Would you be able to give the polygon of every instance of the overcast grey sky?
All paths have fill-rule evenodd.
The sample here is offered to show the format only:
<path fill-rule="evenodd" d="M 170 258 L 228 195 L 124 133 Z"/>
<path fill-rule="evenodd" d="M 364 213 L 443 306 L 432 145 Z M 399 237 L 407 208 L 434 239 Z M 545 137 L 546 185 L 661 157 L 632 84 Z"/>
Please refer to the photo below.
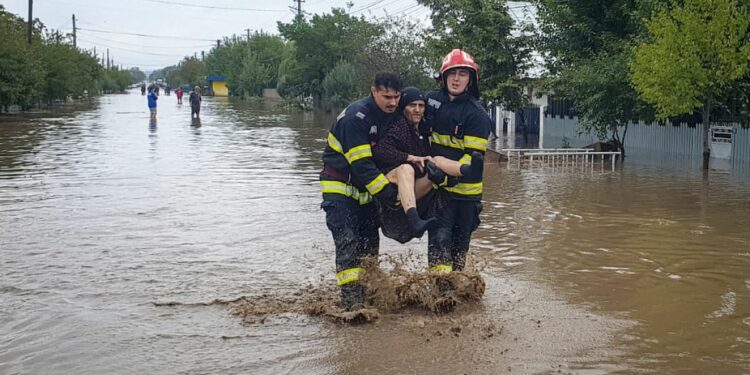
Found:
<path fill-rule="evenodd" d="M 175 64 L 185 56 L 207 51 L 216 44 L 216 40 L 233 34 L 246 35 L 247 30 L 277 33 L 276 21 L 289 22 L 295 16 L 290 7 L 296 8 L 296 1 L 290 0 L 265 1 L 261 0 L 133 0 L 123 1 L 101 0 L 34 0 L 34 18 L 39 18 L 49 29 L 58 29 L 67 33 L 72 32 L 72 14 L 76 14 L 78 33 L 78 46 L 85 49 L 95 48 L 99 55 L 108 48 L 115 63 L 148 71 Z M 369 17 L 379 17 L 386 14 L 406 15 L 429 23 L 429 10 L 417 4 L 416 0 L 352 0 L 351 14 Z M 320 13 L 329 13 L 332 7 L 346 8 L 347 0 L 307 0 L 301 4 L 303 11 L 309 14 Z M 6 10 L 27 19 L 28 0 L 1 0 Z M 521 2 L 508 2 L 514 17 L 523 18 L 526 4 Z"/>

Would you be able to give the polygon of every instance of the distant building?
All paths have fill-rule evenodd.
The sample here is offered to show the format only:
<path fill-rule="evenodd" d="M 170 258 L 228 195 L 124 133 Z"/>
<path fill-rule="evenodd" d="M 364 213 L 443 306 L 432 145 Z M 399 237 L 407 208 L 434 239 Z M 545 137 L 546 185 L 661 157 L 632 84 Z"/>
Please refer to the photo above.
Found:
<path fill-rule="evenodd" d="M 228 90 L 225 78 L 224 76 L 207 76 L 208 86 L 208 95 L 217 96 L 228 96 Z"/>

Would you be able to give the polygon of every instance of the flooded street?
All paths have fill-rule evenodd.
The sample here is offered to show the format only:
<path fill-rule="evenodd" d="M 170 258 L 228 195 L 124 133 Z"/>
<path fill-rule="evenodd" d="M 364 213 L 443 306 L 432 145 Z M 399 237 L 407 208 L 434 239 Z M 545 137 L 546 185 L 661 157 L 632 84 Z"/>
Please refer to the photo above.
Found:
<path fill-rule="evenodd" d="M 199 121 L 191 121 L 189 105 L 177 106 L 175 96 L 160 96 L 157 124 L 150 124 L 145 97 L 133 91 L 127 95 L 106 95 L 88 107 L 31 116 L 0 118 L 0 374 L 283 374 L 363 374 L 632 373 L 636 372 L 741 374 L 750 372 L 750 176 L 736 171 L 712 171 L 706 181 L 698 168 L 668 168 L 629 161 L 615 172 L 509 168 L 496 163 L 485 166 L 484 212 L 470 252 L 481 269 L 487 287 L 484 299 L 477 305 L 462 305 L 452 314 L 437 316 L 418 309 L 384 314 L 373 325 L 349 326 L 291 311 L 270 314 L 249 325 L 231 313 L 231 306 L 211 301 L 294 295 L 311 288 L 330 288 L 334 283 L 334 250 L 320 205 L 318 174 L 325 135 L 335 115 L 306 113 L 206 97 Z M 426 238 L 404 245 L 382 238 L 381 254 L 415 254 L 417 264 L 426 265 Z"/>

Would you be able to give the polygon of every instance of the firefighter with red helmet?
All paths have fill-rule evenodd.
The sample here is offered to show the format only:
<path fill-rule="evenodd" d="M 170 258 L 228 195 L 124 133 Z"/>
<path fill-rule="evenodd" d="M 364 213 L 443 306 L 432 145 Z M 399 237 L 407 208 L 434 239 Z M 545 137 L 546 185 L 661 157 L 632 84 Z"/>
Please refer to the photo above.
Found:
<path fill-rule="evenodd" d="M 341 287 L 341 306 L 347 310 L 355 310 L 364 304 L 365 291 L 359 281 L 364 272 L 361 263 L 363 257 L 379 255 L 379 216 L 374 200 L 383 206 L 394 208 L 398 207 L 397 189 L 376 166 L 372 151 L 389 126 L 399 118 L 398 106 L 402 82 L 398 76 L 392 73 L 379 73 L 374 78 L 371 89 L 371 95 L 351 104 L 340 114 L 328 133 L 327 144 L 322 157 L 324 166 L 320 176 L 323 199 L 322 207 L 326 214 L 326 223 L 334 240 L 337 284 Z"/>
<path fill-rule="evenodd" d="M 479 67 L 471 55 L 460 49 L 453 49 L 443 60 L 440 69 L 441 89 L 427 94 L 426 120 L 431 128 L 430 138 L 433 156 L 441 156 L 467 164 L 472 164 L 472 160 L 483 159 L 487 146 L 491 125 L 491 121 L 486 112 L 479 102 Z M 472 232 L 478 228 L 481 209 L 483 168 L 478 168 L 467 175 L 460 177 L 456 185 L 440 187 L 446 205 L 436 212 L 437 223 L 428 232 L 428 260 L 431 271 L 441 273 L 459 271 L 464 268 Z M 443 285 L 442 290 L 451 288 Z"/>

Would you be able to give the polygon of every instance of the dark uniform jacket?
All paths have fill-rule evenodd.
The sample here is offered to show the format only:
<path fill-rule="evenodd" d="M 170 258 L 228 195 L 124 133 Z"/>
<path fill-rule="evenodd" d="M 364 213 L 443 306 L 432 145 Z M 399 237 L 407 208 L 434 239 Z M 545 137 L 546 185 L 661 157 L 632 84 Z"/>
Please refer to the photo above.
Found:
<path fill-rule="evenodd" d="M 476 151 L 482 154 L 486 151 L 491 124 L 491 120 L 479 102 L 472 96 L 467 93 L 457 96 L 452 102 L 445 90 L 431 92 L 427 94 L 426 121 L 431 129 L 431 145 L 433 156 L 441 156 L 467 164 L 471 162 L 471 152 Z M 482 170 L 460 177 L 457 185 L 445 188 L 453 199 L 481 201 L 482 189 Z"/>
<path fill-rule="evenodd" d="M 327 144 L 322 157 L 324 166 L 320 176 L 323 200 L 353 199 L 362 204 L 370 203 L 375 195 L 382 191 L 390 182 L 377 167 L 373 159 L 372 149 L 379 142 L 381 135 L 385 133 L 390 125 L 400 117 L 399 113 L 387 114 L 379 109 L 371 97 L 367 97 L 351 104 L 340 114 L 330 130 L 328 135 Z"/>

